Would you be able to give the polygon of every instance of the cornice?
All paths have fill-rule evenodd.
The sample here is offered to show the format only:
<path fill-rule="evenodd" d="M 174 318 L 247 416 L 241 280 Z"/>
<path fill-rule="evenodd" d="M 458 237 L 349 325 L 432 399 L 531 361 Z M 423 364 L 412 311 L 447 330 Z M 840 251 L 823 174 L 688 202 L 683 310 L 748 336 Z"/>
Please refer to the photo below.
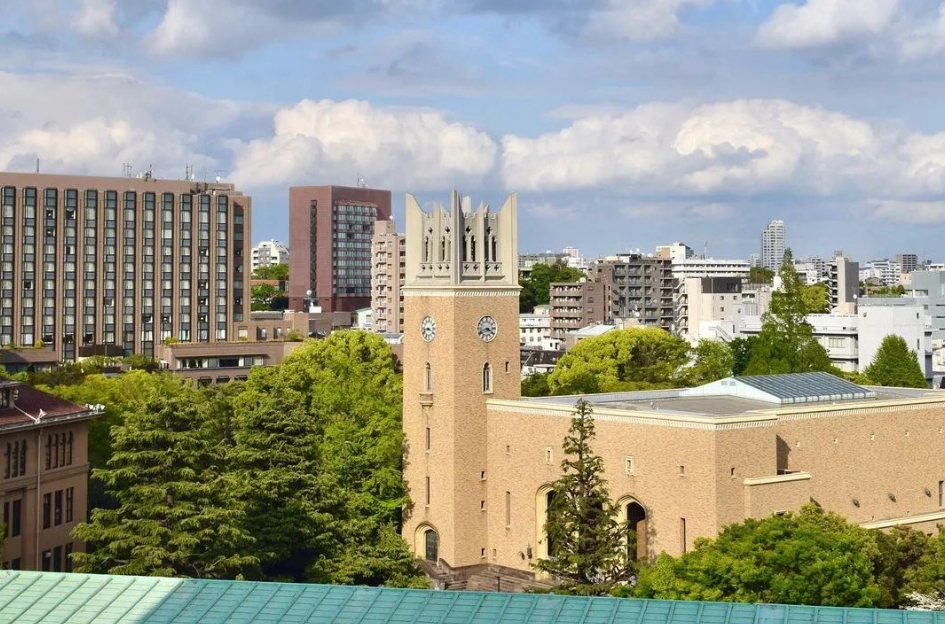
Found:
<path fill-rule="evenodd" d="M 773 426 L 779 418 L 773 414 L 753 414 L 725 417 L 704 417 L 662 413 L 644 410 L 623 410 L 593 406 L 593 418 L 598 421 L 709 431 L 719 431 L 745 429 Z M 503 400 L 488 400 L 487 409 L 492 412 L 528 415 L 535 415 L 572 418 L 574 409 L 572 405 L 545 404 L 524 400 L 515 401 Z"/>
<path fill-rule="evenodd" d="M 480 285 L 466 284 L 449 284 L 440 286 L 430 285 L 403 286 L 400 290 L 405 297 L 518 297 L 521 289 L 519 285 L 489 284 Z"/>

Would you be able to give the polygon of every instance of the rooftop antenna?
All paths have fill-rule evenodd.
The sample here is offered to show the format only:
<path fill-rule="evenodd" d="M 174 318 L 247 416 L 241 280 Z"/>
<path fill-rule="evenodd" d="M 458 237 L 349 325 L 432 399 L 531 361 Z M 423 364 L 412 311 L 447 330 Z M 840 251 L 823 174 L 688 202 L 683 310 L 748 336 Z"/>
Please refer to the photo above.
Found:
<path fill-rule="evenodd" d="M 188 181 L 193 181 L 195 178 L 193 165 L 188 163 L 185 167 L 185 179 Z"/>
<path fill-rule="evenodd" d="M 361 175 L 359 171 L 357 174 L 357 187 L 360 188 L 366 188 L 366 183 L 364 179 Z"/>
<path fill-rule="evenodd" d="M 129 178 L 134 177 L 133 165 L 130 163 L 123 163 L 123 173 L 124 177 Z"/>
<path fill-rule="evenodd" d="M 36 172 L 37 174 L 40 173 L 40 160 L 37 156 L 36 161 Z"/>

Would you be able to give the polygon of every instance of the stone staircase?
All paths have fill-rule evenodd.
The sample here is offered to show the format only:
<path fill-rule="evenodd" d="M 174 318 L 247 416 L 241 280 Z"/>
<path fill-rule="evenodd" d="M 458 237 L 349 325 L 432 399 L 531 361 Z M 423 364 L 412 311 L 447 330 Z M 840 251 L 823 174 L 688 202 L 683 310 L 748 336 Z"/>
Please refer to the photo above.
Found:
<path fill-rule="evenodd" d="M 433 588 L 453 591 L 518 592 L 537 587 L 549 588 L 553 586 L 550 582 L 536 580 L 531 573 L 495 565 L 485 564 L 453 568 L 440 559 L 437 563 L 426 561 L 419 561 L 421 567 L 429 579 Z"/>

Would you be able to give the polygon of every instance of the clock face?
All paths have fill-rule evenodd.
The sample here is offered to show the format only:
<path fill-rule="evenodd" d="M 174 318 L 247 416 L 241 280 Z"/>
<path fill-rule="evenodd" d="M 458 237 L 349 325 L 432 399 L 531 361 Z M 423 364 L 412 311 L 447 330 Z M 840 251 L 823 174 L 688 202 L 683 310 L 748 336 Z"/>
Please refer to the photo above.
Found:
<path fill-rule="evenodd" d="M 479 320 L 477 328 L 479 337 L 486 342 L 490 342 L 495 338 L 497 331 L 497 325 L 495 320 L 489 316 L 484 316 Z"/>
<path fill-rule="evenodd" d="M 423 338 L 426 342 L 430 342 L 434 339 L 436 331 L 436 322 L 432 317 L 426 316 L 421 323 L 421 333 Z"/>

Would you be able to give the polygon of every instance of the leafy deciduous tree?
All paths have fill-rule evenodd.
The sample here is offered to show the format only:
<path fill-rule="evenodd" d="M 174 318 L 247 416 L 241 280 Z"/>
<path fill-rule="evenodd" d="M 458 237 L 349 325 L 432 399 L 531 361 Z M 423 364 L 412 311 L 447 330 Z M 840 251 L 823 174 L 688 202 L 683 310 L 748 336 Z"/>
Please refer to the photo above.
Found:
<path fill-rule="evenodd" d="M 252 277 L 254 279 L 276 280 L 285 281 L 289 279 L 289 265 L 285 263 L 257 267 L 253 272 Z"/>
<path fill-rule="evenodd" d="M 829 300 L 829 293 L 825 283 L 821 282 L 809 285 L 801 284 L 800 292 L 804 303 L 804 306 L 808 314 L 816 314 L 827 313 L 830 311 Z"/>
<path fill-rule="evenodd" d="M 884 338 L 872 362 L 864 371 L 867 378 L 877 385 L 885 386 L 921 388 L 928 388 L 928 383 L 924 373 L 918 363 L 916 352 L 909 349 L 905 339 L 898 335 L 889 334 Z"/>
<path fill-rule="evenodd" d="M 688 353 L 689 347 L 685 340 L 658 328 L 632 328 L 611 331 L 599 336 L 582 340 L 567 354 L 560 359 L 548 380 L 551 391 L 555 395 L 615 391 L 670 387 L 675 384 L 679 370 L 689 361 Z"/>
<path fill-rule="evenodd" d="M 813 504 L 808 504 L 798 512 L 761 519 L 752 519 L 725 527 L 715 539 L 697 539 L 695 549 L 677 559 L 663 553 L 652 567 L 643 570 L 635 594 L 641 597 L 668 599 L 869 607 L 882 604 L 884 593 L 874 576 L 874 563 L 879 555 L 875 533 L 848 523 L 837 514 L 825 512 Z"/>
<path fill-rule="evenodd" d="M 549 541 L 553 546 L 549 558 L 538 560 L 536 567 L 562 581 L 558 591 L 584 595 L 602 595 L 610 592 L 616 583 L 626 580 L 633 571 L 627 550 L 627 528 L 618 521 L 618 509 L 610 500 L 601 457 L 594 454 L 590 444 L 595 436 L 591 405 L 581 398 L 576 404 L 571 426 L 563 444 L 565 457 L 561 465 L 563 474 L 554 484 L 545 530 Z"/>
<path fill-rule="evenodd" d="M 522 396 L 531 397 L 540 397 L 550 395 L 550 390 L 548 380 L 550 373 L 534 373 L 526 377 L 523 377 L 521 383 L 521 390 Z"/>
<path fill-rule="evenodd" d="M 692 350 L 693 362 L 691 366 L 682 370 L 680 376 L 681 385 L 694 386 L 700 385 L 728 377 L 733 374 L 734 360 L 733 352 L 729 345 L 723 342 L 715 340 L 703 339 Z"/>

